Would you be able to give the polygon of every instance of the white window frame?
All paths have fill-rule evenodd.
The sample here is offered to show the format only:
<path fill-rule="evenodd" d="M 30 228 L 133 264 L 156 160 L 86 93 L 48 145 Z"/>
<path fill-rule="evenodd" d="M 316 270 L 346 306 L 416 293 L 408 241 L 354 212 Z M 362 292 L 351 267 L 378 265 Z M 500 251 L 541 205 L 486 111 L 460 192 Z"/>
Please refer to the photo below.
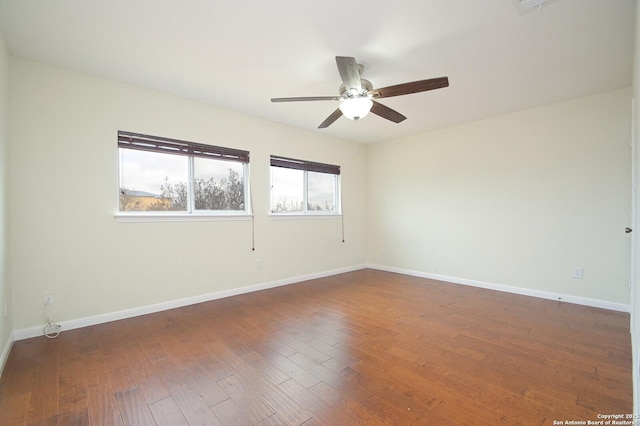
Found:
<path fill-rule="evenodd" d="M 188 163 L 188 175 L 187 179 L 188 203 L 186 211 L 120 211 L 120 154 L 118 158 L 118 178 L 116 203 L 117 207 L 114 217 L 121 222 L 156 222 L 179 221 L 206 221 L 229 220 L 250 220 L 252 216 L 251 207 L 249 168 L 249 152 L 245 151 L 195 143 L 128 132 L 118 131 L 119 142 L 118 149 L 118 155 L 122 149 L 135 149 L 153 152 L 161 152 L 170 155 L 186 156 Z M 195 210 L 194 163 L 196 157 L 205 158 L 215 161 L 240 162 L 243 166 L 243 193 L 244 210 Z M 176 146 L 175 151 L 156 149 L 154 145 L 172 148 Z M 237 160 L 236 154 L 242 156 L 245 160 Z M 131 143 L 131 148 L 123 144 Z"/>
<path fill-rule="evenodd" d="M 294 159 L 272 155 L 270 168 L 277 167 L 273 165 L 276 162 L 285 163 L 290 162 L 289 166 L 284 165 L 278 166 L 285 168 L 289 168 L 303 171 L 303 197 L 302 201 L 303 207 L 303 211 L 283 212 L 275 212 L 271 209 L 273 193 L 274 192 L 270 191 L 269 204 L 269 214 L 274 217 L 298 217 L 302 218 L 325 217 L 338 217 L 342 216 L 341 181 L 340 166 Z M 331 211 L 308 210 L 308 172 L 313 172 L 326 173 L 334 176 L 334 198 L 335 210 Z M 270 189 L 274 183 L 270 182 Z"/>

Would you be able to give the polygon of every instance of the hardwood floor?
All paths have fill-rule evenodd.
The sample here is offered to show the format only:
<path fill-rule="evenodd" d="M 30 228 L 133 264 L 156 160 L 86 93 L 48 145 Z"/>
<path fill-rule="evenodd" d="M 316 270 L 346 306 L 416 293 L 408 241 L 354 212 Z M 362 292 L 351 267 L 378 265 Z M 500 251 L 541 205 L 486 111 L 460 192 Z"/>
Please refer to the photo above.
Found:
<path fill-rule="evenodd" d="M 43 337 L 15 342 L 0 382 L 0 424 L 5 425 L 313 425 L 552 425 L 554 420 L 599 420 L 598 415 L 632 413 L 632 371 L 628 314 L 450 284 L 372 270 L 364 270 L 82 329 L 65 331 L 55 341 Z"/>

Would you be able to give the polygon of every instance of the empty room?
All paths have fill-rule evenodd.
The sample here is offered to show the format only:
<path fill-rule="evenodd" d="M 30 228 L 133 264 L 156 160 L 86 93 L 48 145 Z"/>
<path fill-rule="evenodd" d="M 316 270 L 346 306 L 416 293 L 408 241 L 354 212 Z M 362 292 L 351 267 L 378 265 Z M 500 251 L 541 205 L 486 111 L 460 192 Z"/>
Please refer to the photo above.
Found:
<path fill-rule="evenodd" d="M 139 0 L 116 2 L 0 0 L 0 425 L 640 425 L 640 256 L 637 189 L 640 178 L 640 0 L 571 0 L 273 1 Z"/>

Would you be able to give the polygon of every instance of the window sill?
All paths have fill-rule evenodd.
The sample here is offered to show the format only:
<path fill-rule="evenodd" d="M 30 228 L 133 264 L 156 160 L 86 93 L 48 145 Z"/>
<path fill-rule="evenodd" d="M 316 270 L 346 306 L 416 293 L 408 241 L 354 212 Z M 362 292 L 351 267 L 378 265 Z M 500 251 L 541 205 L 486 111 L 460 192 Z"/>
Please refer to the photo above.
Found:
<path fill-rule="evenodd" d="M 128 214 L 118 213 L 113 216 L 119 222 L 125 223 L 140 222 L 200 222 L 223 221 L 247 221 L 252 219 L 252 215 L 247 214 L 227 215 L 222 214 L 218 215 L 196 214 Z"/>
<path fill-rule="evenodd" d="M 288 219 L 303 220 L 331 219 L 338 219 L 342 218 L 342 214 L 337 214 L 333 213 L 327 214 L 297 214 L 293 213 L 289 214 L 285 213 L 270 213 L 270 218 L 278 220 Z"/>

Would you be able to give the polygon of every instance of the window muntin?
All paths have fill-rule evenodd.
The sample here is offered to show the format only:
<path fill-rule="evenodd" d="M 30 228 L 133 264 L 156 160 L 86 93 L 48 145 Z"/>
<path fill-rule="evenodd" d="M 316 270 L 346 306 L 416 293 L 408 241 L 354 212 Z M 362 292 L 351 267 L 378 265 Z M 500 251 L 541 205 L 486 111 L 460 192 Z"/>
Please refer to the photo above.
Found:
<path fill-rule="evenodd" d="M 130 214 L 148 213 L 153 214 L 165 213 L 180 214 L 248 214 L 246 177 L 248 169 L 249 152 L 125 132 L 118 132 L 120 161 L 119 168 L 119 212 Z"/>
<path fill-rule="evenodd" d="M 334 214 L 339 214 L 339 181 L 340 167 L 332 165 L 272 156 L 271 161 L 271 214 L 307 214 L 311 215 Z"/>

